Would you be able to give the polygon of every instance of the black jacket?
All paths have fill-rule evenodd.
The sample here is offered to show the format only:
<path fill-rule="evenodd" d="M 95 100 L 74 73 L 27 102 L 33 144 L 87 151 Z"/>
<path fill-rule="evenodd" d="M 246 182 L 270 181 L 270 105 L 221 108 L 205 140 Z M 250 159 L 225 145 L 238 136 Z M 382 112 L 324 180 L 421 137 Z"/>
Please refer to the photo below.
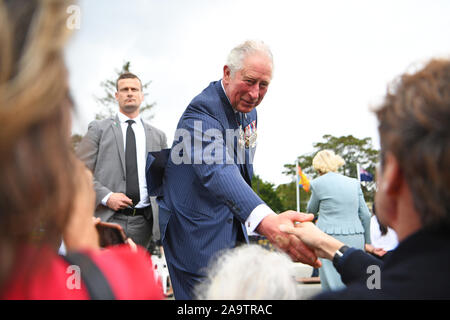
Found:
<path fill-rule="evenodd" d="M 341 290 L 332 292 L 325 292 L 315 297 L 315 299 L 450 299 L 450 228 L 446 227 L 422 229 L 402 241 L 389 257 L 382 261 L 362 251 L 351 248 L 345 252 L 336 267 L 347 287 Z"/>

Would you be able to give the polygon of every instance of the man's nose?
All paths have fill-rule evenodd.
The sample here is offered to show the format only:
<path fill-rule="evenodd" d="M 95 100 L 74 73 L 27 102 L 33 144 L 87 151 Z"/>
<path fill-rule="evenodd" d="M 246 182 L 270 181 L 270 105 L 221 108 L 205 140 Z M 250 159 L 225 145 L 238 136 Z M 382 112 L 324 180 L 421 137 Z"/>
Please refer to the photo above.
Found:
<path fill-rule="evenodd" d="M 259 97 L 259 86 L 256 84 L 254 85 L 250 88 L 249 93 L 250 97 L 254 100 L 257 100 Z"/>

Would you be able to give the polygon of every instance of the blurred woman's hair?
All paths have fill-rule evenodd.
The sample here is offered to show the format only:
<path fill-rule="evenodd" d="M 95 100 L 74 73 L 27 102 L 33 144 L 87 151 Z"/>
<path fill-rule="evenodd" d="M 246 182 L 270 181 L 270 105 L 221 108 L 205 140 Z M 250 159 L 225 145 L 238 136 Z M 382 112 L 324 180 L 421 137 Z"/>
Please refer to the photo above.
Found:
<path fill-rule="evenodd" d="M 413 74 L 404 74 L 389 86 L 384 102 L 376 112 L 378 118 L 381 150 L 381 166 L 383 167 L 386 152 L 391 152 L 400 164 L 402 172 L 411 191 L 414 204 L 424 226 L 445 224 L 450 225 L 450 59 L 436 59 L 430 61 L 426 66 Z"/>
<path fill-rule="evenodd" d="M 2 124 L 0 128 L 0 222 L 0 290 L 3 286 L 16 257 L 16 253 L 22 244 L 29 243 L 37 236 L 40 228 L 45 228 L 43 243 L 57 246 L 72 206 L 72 195 L 75 189 L 73 170 L 75 162 L 70 146 L 70 112 L 72 105 L 68 92 L 67 73 L 64 61 L 63 48 L 70 32 L 66 26 L 67 14 L 66 9 L 73 2 L 62 0 L 0 0 L 0 120 Z"/>

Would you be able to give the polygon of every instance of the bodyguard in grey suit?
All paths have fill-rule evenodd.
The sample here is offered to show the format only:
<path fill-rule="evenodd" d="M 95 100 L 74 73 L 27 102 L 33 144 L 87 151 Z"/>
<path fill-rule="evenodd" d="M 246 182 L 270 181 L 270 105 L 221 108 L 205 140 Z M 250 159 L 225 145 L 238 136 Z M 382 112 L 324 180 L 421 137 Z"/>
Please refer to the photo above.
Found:
<path fill-rule="evenodd" d="M 116 96 L 119 106 L 119 113 L 113 118 L 90 122 L 88 132 L 82 140 L 77 150 L 77 155 L 94 174 L 94 186 L 96 193 L 96 211 L 95 215 L 105 221 L 118 223 L 123 227 L 127 235 L 133 239 L 137 244 L 148 247 L 152 234 L 154 239 L 159 239 L 158 212 L 158 207 L 155 199 L 148 196 L 145 175 L 145 163 L 148 152 L 160 150 L 167 147 L 166 137 L 163 132 L 148 124 L 139 116 L 139 106 L 143 100 L 142 86 L 138 77 L 130 72 L 120 75 L 116 83 L 117 90 Z M 128 160 L 130 153 L 133 160 Z"/>

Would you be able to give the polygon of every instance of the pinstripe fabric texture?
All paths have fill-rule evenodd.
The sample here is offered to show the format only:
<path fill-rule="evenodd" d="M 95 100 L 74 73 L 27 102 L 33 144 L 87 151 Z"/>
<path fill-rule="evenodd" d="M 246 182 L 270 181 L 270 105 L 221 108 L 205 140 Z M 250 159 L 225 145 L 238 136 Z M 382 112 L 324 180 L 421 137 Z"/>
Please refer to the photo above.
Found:
<path fill-rule="evenodd" d="M 177 132 L 190 133 L 182 138 L 175 138 L 165 172 L 163 187 L 163 198 L 159 200 L 160 210 L 160 222 L 161 236 L 167 260 L 171 270 L 176 269 L 171 275 L 176 299 L 189 299 L 191 294 L 186 286 L 177 288 L 177 284 L 196 283 L 204 274 L 203 270 L 214 255 L 221 250 L 235 246 L 239 233 L 248 240 L 245 228 L 243 224 L 254 208 L 264 202 L 252 191 L 250 184 L 253 168 L 250 162 L 239 164 L 236 155 L 239 151 L 236 136 L 227 136 L 227 131 L 238 130 L 239 126 L 232 108 L 222 88 L 220 81 L 212 83 L 190 103 L 178 123 Z M 256 120 L 256 109 L 246 115 L 244 127 Z M 174 158 L 191 156 L 187 163 L 176 164 Z M 245 150 L 246 160 L 250 160 L 255 151 L 250 148 Z"/>

